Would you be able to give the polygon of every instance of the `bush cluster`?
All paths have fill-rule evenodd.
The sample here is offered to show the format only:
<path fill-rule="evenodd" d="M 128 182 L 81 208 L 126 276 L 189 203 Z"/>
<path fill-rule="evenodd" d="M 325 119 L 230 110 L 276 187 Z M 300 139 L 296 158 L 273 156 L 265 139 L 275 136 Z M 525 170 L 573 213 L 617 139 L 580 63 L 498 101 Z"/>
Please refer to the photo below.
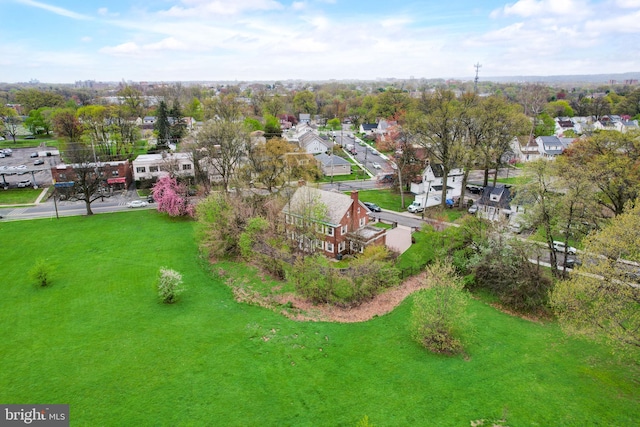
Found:
<path fill-rule="evenodd" d="M 371 299 L 382 290 L 397 285 L 400 281 L 399 272 L 388 258 L 382 254 L 386 254 L 386 249 L 382 247 L 372 247 L 366 249 L 364 255 L 354 261 L 349 268 L 339 269 L 332 266 L 327 258 L 321 255 L 314 255 L 297 260 L 290 273 L 289 277 L 299 294 L 315 303 L 326 303 L 344 306 L 354 306 Z"/>

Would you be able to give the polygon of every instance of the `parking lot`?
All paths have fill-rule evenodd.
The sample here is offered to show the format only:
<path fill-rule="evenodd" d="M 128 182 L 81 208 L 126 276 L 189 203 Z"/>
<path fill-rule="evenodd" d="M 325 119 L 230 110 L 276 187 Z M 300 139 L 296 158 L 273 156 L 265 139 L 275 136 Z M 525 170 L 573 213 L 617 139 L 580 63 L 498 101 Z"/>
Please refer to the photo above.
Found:
<path fill-rule="evenodd" d="M 9 152 L 3 151 L 4 157 L 0 157 L 0 187 L 7 188 L 25 187 L 49 185 L 52 181 L 51 168 L 60 162 L 58 152 L 56 149 L 44 147 L 37 147 L 35 148 L 19 148 L 11 149 Z M 26 181 L 30 181 L 29 185 Z"/>

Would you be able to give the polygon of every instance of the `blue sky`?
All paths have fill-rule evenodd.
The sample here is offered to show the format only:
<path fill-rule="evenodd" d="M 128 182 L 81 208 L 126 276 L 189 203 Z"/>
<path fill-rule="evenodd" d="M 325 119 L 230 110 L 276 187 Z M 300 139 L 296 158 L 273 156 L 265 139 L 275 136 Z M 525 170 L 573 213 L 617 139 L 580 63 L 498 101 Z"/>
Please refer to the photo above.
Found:
<path fill-rule="evenodd" d="M 431 78 L 473 77 L 475 63 L 482 63 L 479 76 L 537 75 L 616 73 L 640 70 L 640 0 L 511 0 L 454 1 L 242 0 L 118 0 L 100 1 L 44 0 L 0 0 L 0 82 L 17 82 L 31 80 L 65 83 L 81 80 L 118 81 L 123 79 L 136 81 L 211 80 L 361 79 L 422 77 Z"/>

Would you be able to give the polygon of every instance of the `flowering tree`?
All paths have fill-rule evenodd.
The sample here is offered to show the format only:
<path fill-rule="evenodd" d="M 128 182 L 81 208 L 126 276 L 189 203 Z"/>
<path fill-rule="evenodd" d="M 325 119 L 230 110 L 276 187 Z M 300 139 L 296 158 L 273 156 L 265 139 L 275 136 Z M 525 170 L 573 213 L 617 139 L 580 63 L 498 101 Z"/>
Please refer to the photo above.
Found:
<path fill-rule="evenodd" d="M 154 186 L 152 192 L 153 198 L 157 203 L 157 210 L 160 212 L 165 212 L 171 216 L 183 216 L 187 215 L 194 216 L 194 206 L 188 203 L 188 190 L 186 185 L 178 183 L 176 179 L 169 176 L 163 176 Z"/>

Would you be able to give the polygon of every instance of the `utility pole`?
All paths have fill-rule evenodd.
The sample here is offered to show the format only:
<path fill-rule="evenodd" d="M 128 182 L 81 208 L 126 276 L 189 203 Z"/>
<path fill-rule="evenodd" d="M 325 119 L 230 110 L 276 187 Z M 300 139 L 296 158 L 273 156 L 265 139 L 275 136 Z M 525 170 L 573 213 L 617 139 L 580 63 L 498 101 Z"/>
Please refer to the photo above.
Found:
<path fill-rule="evenodd" d="M 474 66 L 476 70 L 474 82 L 474 91 L 477 95 L 478 90 L 477 87 L 479 78 L 478 73 L 479 75 L 479 69 L 480 69 L 482 65 L 480 63 L 476 63 Z"/>

